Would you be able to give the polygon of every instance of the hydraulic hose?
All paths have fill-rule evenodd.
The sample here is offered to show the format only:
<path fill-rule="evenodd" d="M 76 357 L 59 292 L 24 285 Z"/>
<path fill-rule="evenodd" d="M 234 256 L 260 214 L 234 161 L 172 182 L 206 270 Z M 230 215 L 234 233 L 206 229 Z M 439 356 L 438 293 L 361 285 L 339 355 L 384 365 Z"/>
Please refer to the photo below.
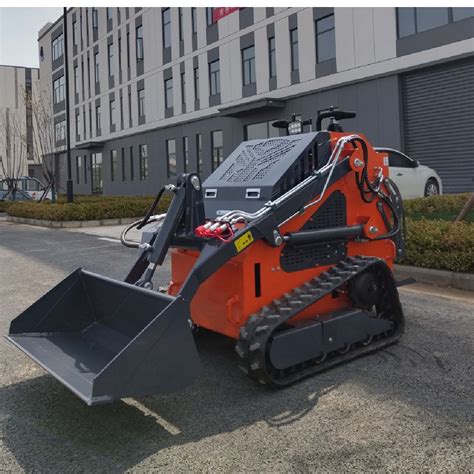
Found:
<path fill-rule="evenodd" d="M 139 230 L 145 226 L 148 222 L 148 221 L 153 214 L 162 196 L 166 189 L 166 187 L 162 187 L 164 188 L 161 188 L 154 200 L 154 201 L 148 210 L 145 216 L 141 221 L 137 227 L 137 230 Z"/>
<path fill-rule="evenodd" d="M 126 247 L 131 248 L 136 248 L 136 249 L 140 248 L 140 243 L 135 241 L 127 240 L 126 236 L 128 232 L 134 228 L 140 229 L 139 225 L 143 222 L 143 219 L 138 219 L 140 220 L 135 221 L 127 226 L 122 232 L 120 238 L 121 243 Z M 161 215 L 149 216 L 147 223 L 150 223 L 162 220 L 167 214 L 159 214 Z"/>

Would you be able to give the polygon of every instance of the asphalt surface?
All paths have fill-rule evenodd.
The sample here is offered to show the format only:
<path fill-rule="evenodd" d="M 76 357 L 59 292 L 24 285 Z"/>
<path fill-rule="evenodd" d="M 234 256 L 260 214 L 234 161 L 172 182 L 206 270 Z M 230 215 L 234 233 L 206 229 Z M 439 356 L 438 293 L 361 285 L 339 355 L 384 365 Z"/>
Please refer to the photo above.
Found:
<path fill-rule="evenodd" d="M 55 472 L 188 471 L 308 471 L 331 472 L 356 471 L 412 471 L 473 472 L 473 404 L 474 303 L 468 298 L 458 299 L 402 289 L 401 296 L 407 320 L 406 333 L 398 344 L 285 389 L 275 391 L 253 384 L 237 367 L 232 340 L 208 333 L 201 334 L 197 342 L 204 370 L 196 383 L 180 393 L 137 400 L 129 399 L 110 405 L 90 408 L 4 339 L 0 339 L 0 419 L 2 430 L 0 453 L 0 471 Z M 135 257 L 134 251 L 125 249 L 112 240 L 102 240 L 96 235 L 70 231 L 36 228 L 0 222 L 0 333 L 5 334 L 12 319 L 78 266 L 116 278 L 123 278 Z"/>

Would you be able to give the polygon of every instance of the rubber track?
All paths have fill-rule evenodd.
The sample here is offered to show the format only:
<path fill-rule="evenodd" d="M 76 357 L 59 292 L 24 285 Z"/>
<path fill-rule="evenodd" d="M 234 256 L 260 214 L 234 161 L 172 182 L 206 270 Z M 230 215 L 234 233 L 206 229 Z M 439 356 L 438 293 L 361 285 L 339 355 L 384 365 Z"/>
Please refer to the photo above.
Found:
<path fill-rule="evenodd" d="M 239 365 L 250 378 L 262 384 L 285 386 L 360 356 L 376 351 L 397 341 L 403 332 L 404 326 L 404 318 L 392 272 L 383 260 L 373 257 L 356 256 L 345 259 L 327 271 L 291 291 L 269 305 L 262 308 L 259 313 L 250 317 L 246 325 L 241 328 L 240 336 L 235 349 L 241 360 Z M 377 336 L 367 345 L 353 345 L 345 354 L 335 351 L 327 355 L 324 361 L 313 359 L 284 370 L 277 370 L 272 367 L 268 355 L 272 337 L 276 331 L 283 330 L 289 320 L 334 291 L 343 287 L 352 279 L 363 272 L 374 272 L 383 291 L 376 306 L 376 317 L 394 321 L 394 328 L 384 336 Z"/>

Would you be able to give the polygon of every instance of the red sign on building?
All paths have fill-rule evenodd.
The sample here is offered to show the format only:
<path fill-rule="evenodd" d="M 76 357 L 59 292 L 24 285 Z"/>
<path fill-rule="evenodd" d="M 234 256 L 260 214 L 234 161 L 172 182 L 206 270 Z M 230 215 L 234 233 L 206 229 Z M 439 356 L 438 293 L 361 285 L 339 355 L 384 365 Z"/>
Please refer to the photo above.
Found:
<path fill-rule="evenodd" d="M 240 9 L 240 7 L 215 7 L 213 11 L 213 22 L 217 22 L 218 21 L 224 17 Z"/>

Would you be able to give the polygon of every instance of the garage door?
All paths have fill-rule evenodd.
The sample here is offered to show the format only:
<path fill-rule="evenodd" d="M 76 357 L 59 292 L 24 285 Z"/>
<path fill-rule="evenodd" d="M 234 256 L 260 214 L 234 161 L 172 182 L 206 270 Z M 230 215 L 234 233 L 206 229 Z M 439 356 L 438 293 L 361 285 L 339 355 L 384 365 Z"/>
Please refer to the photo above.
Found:
<path fill-rule="evenodd" d="M 474 59 L 452 62 L 444 65 L 406 74 L 402 78 L 403 118 L 405 152 L 422 163 L 435 169 L 442 178 L 445 193 L 474 191 Z"/>

